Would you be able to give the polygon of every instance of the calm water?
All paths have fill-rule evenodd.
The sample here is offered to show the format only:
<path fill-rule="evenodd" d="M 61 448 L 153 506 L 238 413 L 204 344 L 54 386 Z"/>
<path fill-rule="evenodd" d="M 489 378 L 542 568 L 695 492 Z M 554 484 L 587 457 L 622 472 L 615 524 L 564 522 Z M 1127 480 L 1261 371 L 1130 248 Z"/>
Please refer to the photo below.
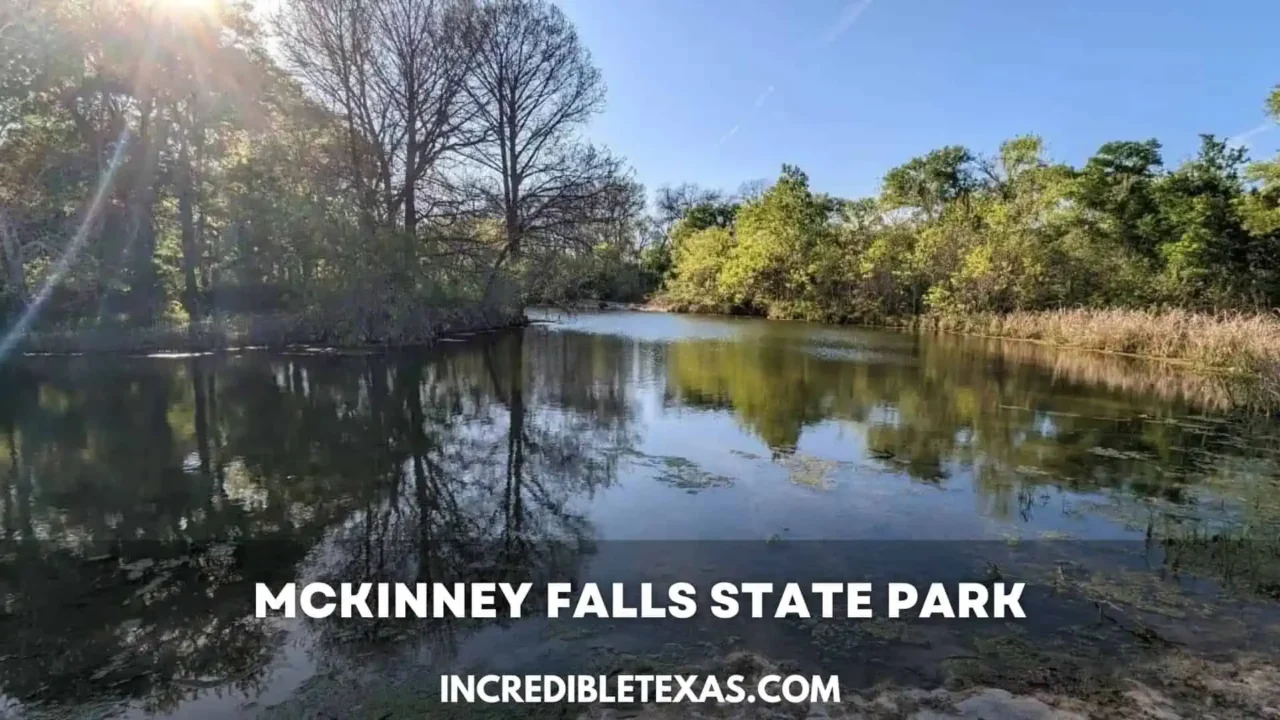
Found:
<path fill-rule="evenodd" d="M 1040 621 L 1027 627 L 1040 638 L 1081 637 L 1078 627 L 1096 627 L 1089 648 L 1159 649 L 1143 632 L 1185 647 L 1269 647 L 1280 637 L 1272 628 L 1280 505 L 1280 431 L 1269 417 L 1230 412 L 1230 391 L 1170 371 L 1108 357 L 857 329 L 635 313 L 545 316 L 529 329 L 444 343 L 428 352 L 386 354 L 264 353 L 188 358 L 30 358 L 0 371 L 0 694 L 14 714 L 248 716 L 318 703 L 343 705 L 361 671 L 401 677 L 451 667 L 576 667 L 592 650 L 673 646 L 677 635 L 636 636 L 620 626 L 570 631 L 533 620 L 488 627 L 418 623 L 287 623 L 253 619 L 253 583 L 310 580 L 604 577 L 723 575 L 744 556 L 762 561 L 746 571 L 800 579 L 815 557 L 893 559 L 871 575 L 912 565 L 932 580 L 949 567 L 960 580 L 995 573 L 1039 583 Z M 747 646 L 835 669 L 867 683 L 886 678 L 942 681 L 940 660 L 976 652 L 968 635 L 911 637 L 896 630 L 833 642 L 810 626 L 764 634 L 743 628 L 701 641 L 709 651 Z M 1118 619 L 1099 625 L 1099 601 L 1117 609 Z M 341 686 L 317 689 L 317 676 Z"/>

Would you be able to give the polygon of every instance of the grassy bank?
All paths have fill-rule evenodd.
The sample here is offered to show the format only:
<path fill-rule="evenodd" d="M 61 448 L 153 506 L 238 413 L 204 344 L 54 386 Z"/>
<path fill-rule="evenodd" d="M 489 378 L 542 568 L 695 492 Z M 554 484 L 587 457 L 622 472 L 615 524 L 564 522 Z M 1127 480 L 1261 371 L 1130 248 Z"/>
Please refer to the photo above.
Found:
<path fill-rule="evenodd" d="M 1029 341 L 1052 346 L 1135 356 L 1182 364 L 1212 375 L 1231 375 L 1249 385 L 1246 392 L 1225 392 L 1229 396 L 1248 397 L 1251 404 L 1269 408 L 1280 407 L 1280 313 L 1230 313 L 1213 315 L 1182 310 L 1153 311 L 1112 309 L 1104 310 L 1075 309 L 1067 310 L 950 316 L 926 316 L 904 323 L 918 330 L 945 332 L 993 338 Z M 1233 397 L 1229 405 L 1241 404 L 1240 397 Z M 1211 394 L 1223 395 L 1223 388 L 1216 387 Z"/>
<path fill-rule="evenodd" d="M 409 346 L 429 344 L 442 336 L 514 326 L 524 323 L 523 310 L 514 307 L 474 304 L 462 304 L 453 306 L 427 307 L 401 314 L 346 312 L 338 315 L 316 311 L 232 316 L 193 323 L 170 321 L 144 326 L 120 323 L 99 323 L 29 332 L 18 345 L 19 352 L 36 353 L 146 353 L 168 351 L 201 352 L 243 347 L 331 346 L 336 347 Z"/>
<path fill-rule="evenodd" d="M 1188 363 L 1197 367 L 1242 373 L 1280 376 L 1280 314 L 1200 314 L 1186 311 L 1098 310 L 1076 310 L 1018 312 L 1000 315 L 926 316 L 912 323 L 920 329 L 1044 342 L 1057 346 L 1127 354 Z"/>
<path fill-rule="evenodd" d="M 1157 311 L 1113 309 L 1105 310 L 1076 309 L 998 314 L 936 315 L 890 319 L 875 324 L 927 332 L 942 332 L 1001 339 L 1031 341 L 1054 347 L 1106 352 L 1174 362 L 1203 370 L 1257 378 L 1263 392 L 1280 402 L 1280 312 L 1207 314 L 1178 310 Z M 658 297 L 646 309 L 671 312 L 698 312 L 692 308 Z"/>
<path fill-rule="evenodd" d="M 1054 378 L 1080 385 L 1106 388 L 1129 395 L 1148 395 L 1169 402 L 1183 402 L 1203 411 L 1220 413 L 1243 407 L 1264 410 L 1280 407 L 1280 394 L 1268 391 L 1257 375 L 1243 375 L 1218 372 L 1189 372 L 1185 363 L 1152 362 L 1143 358 L 1111 353 L 1065 351 L 1046 342 L 1030 342 L 1016 339 L 958 336 L 962 341 L 988 354 L 1020 364 L 1037 366 L 1049 372 Z"/>

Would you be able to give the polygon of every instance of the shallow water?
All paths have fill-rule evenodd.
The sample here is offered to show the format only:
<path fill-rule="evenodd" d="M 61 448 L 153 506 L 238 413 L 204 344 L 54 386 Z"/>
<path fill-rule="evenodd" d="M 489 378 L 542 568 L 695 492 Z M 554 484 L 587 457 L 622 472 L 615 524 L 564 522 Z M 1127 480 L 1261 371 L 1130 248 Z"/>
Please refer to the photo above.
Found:
<path fill-rule="evenodd" d="M 862 682 L 955 680 L 951 659 L 980 657 L 1004 668 L 982 682 L 1001 682 L 1019 659 L 1040 663 L 1051 649 L 1070 663 L 1178 647 L 1214 652 L 1278 646 L 1272 609 L 1280 587 L 1275 559 L 1280 520 L 1280 431 L 1272 418 L 1231 410 L 1230 394 L 1172 370 L 1131 360 L 961 339 L 765 321 L 615 312 L 566 316 L 543 314 L 529 328 L 442 344 L 430 351 L 383 354 L 312 352 L 171 358 L 34 357 L 0 370 L 0 693 L 16 715 L 213 717 L 301 713 L 312 705 L 370 704 L 360 674 L 374 672 L 392 694 L 418 692 L 411 679 L 447 668 L 582 669 L 622 655 L 676 662 L 737 648 L 779 655 Z M 568 626 L 537 619 L 487 625 L 427 622 L 279 622 L 252 618 L 255 582 L 474 579 L 836 579 L 856 576 L 889 579 L 982 580 L 994 575 L 1033 582 L 1028 622 L 891 627 L 875 622 L 833 630 L 809 622 Z"/>

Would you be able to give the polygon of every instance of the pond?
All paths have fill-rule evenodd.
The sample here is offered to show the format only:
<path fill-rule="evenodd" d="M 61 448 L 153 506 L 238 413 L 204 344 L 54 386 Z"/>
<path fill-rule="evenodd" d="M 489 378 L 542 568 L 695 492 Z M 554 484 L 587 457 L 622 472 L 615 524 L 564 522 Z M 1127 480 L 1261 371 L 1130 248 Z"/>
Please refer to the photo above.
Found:
<path fill-rule="evenodd" d="M 842 675 L 848 688 L 885 682 L 1105 691 L 1122 667 L 1157 667 L 1173 653 L 1218 658 L 1280 646 L 1275 603 L 1280 593 L 1280 430 L 1271 415 L 1241 410 L 1230 385 L 1126 358 L 1053 351 L 1036 345 L 741 319 L 611 312 L 568 315 L 537 313 L 527 328 L 452 340 L 415 352 L 254 351 L 199 357 L 38 357 L 0 367 L 0 700 L 14 717 L 320 717 L 421 717 L 437 672 L 464 669 L 585 671 L 625 663 L 682 664 L 742 649 Z M 990 580 L 1026 580 L 1027 621 L 918 622 L 780 621 L 600 622 L 256 619 L 253 584 L 296 581 L 581 580 Z"/>

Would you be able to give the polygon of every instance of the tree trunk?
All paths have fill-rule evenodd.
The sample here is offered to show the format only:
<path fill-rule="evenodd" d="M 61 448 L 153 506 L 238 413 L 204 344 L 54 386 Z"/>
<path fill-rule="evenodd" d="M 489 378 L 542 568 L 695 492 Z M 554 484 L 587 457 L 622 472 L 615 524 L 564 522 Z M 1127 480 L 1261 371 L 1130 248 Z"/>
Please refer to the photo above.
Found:
<path fill-rule="evenodd" d="M 408 113 L 406 133 L 405 162 L 403 185 L 401 189 L 404 218 L 404 228 L 411 237 L 415 232 L 417 220 L 416 205 L 416 182 L 418 143 L 416 139 L 418 128 L 416 109 L 417 100 L 415 93 L 410 93 L 408 99 Z"/>
<path fill-rule="evenodd" d="M 201 308 L 205 317 L 210 316 L 212 309 L 212 271 L 211 266 L 217 257 L 216 253 L 208 252 L 207 237 L 207 211 L 201 192 L 205 174 L 206 158 L 203 123 L 196 128 L 192 185 L 193 202 L 195 206 L 195 240 L 197 267 L 200 272 L 198 278 L 200 285 L 210 297 L 201 298 L 205 303 Z M 209 259 L 205 261 L 206 253 Z"/>
<path fill-rule="evenodd" d="M 14 295 L 21 303 L 25 303 L 28 298 L 22 249 L 9 224 L 8 219 L 4 211 L 0 209 L 0 264 L 4 265 L 6 271 L 5 278 L 9 293 Z"/>
<path fill-rule="evenodd" d="M 511 257 L 517 261 L 521 257 L 522 232 L 520 213 L 522 174 L 520 170 L 520 162 L 517 146 L 518 122 L 513 93 L 506 112 L 507 125 L 506 150 L 505 155 L 508 159 L 509 195 L 505 215 L 506 238 Z"/>
<path fill-rule="evenodd" d="M 188 140 L 185 136 L 180 147 L 178 175 L 178 211 L 181 229 L 182 267 L 184 279 L 184 288 L 182 303 L 191 323 L 201 320 L 197 277 L 198 251 L 196 245 L 194 214 L 194 192 Z"/>
<path fill-rule="evenodd" d="M 504 503 L 506 537 L 505 548 L 511 558 L 519 557 L 519 546 L 523 543 L 524 516 L 523 493 L 525 454 L 525 419 L 523 348 L 523 334 L 518 334 L 512 354 L 513 365 L 509 380 L 508 406 L 509 410 L 507 477 L 506 497 Z"/>
<path fill-rule="evenodd" d="M 129 226 L 128 239 L 133 271 L 131 294 L 134 301 L 132 311 L 145 325 L 155 321 L 160 301 L 159 292 L 159 280 L 154 264 L 154 254 L 156 249 L 154 219 L 155 177 L 161 145 L 166 134 L 166 128 L 160 115 L 156 112 L 153 124 L 154 101 L 148 100 L 141 109 L 137 147 L 130 160 L 133 167 L 130 174 L 129 203 Z"/>

